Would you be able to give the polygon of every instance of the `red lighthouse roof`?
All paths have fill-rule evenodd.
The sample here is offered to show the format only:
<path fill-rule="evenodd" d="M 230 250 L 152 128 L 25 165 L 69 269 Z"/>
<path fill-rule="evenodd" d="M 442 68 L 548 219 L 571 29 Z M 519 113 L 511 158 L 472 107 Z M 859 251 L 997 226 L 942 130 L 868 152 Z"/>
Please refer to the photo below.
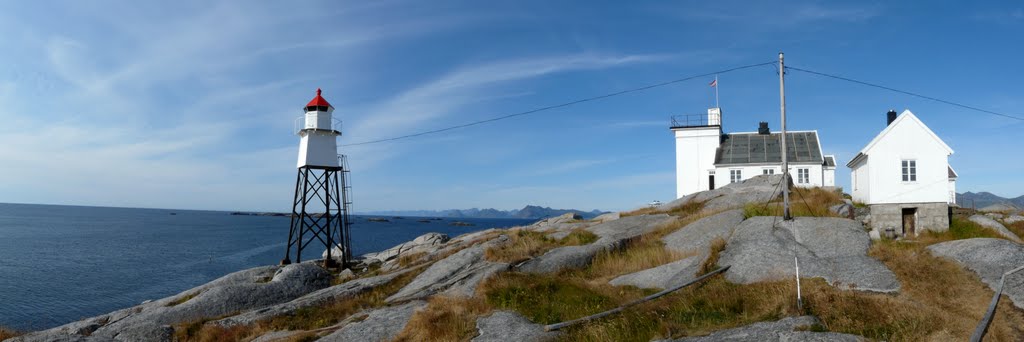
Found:
<path fill-rule="evenodd" d="M 305 106 L 308 107 L 331 106 L 322 96 L 321 98 L 321 90 L 319 87 L 316 91 L 316 96 Z"/>

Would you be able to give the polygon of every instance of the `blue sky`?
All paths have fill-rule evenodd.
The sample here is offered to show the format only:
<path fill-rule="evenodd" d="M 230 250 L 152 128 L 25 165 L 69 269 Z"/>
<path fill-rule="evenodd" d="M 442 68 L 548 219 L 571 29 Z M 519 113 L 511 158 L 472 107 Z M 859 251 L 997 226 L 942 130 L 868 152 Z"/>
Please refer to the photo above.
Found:
<path fill-rule="evenodd" d="M 292 134 L 293 121 L 319 86 L 344 122 L 343 144 L 429 130 L 740 65 L 772 61 L 780 50 L 786 53 L 787 65 L 847 76 L 1024 117 L 1024 70 L 1019 63 L 1024 51 L 1024 6 L 1018 3 L 760 1 L 578 2 L 304 1 L 300 2 L 122 1 L 54 2 L 0 1 L 0 198 L 0 202 L 239 210 L 288 210 L 293 189 L 298 138 Z M 674 142 L 668 127 L 670 115 L 704 112 L 714 101 L 707 78 L 454 131 L 388 143 L 342 148 L 350 156 L 356 210 L 433 209 L 480 207 L 517 208 L 527 204 L 587 209 L 620 210 L 674 197 Z M 1023 123 L 898 94 L 792 71 L 787 78 L 789 129 L 818 129 L 826 152 L 836 154 L 843 165 L 883 127 L 887 109 L 911 109 L 956 151 L 950 161 L 960 174 L 959 191 L 986 191 L 1014 197 L 1024 194 Z M 720 75 L 720 94 L 726 131 L 752 131 L 761 120 L 779 128 L 778 83 L 774 68 L 767 66 Z M 848 188 L 849 169 L 838 168 L 838 183 Z"/>

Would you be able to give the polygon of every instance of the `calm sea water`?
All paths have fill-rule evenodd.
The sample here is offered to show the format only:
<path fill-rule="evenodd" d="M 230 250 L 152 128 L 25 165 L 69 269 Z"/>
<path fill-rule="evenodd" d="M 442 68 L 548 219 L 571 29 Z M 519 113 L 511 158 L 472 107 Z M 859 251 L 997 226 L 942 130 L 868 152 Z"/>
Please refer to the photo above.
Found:
<path fill-rule="evenodd" d="M 226 212 L 14 204 L 0 204 L 0 325 L 21 330 L 37 330 L 55 326 L 171 295 L 241 269 L 277 263 L 283 256 L 289 225 L 288 217 L 234 216 Z M 353 237 L 352 246 L 356 255 L 385 249 L 428 232 L 441 232 L 452 236 L 493 227 L 507 227 L 526 224 L 533 220 L 499 219 L 458 219 L 477 225 L 472 227 L 449 226 L 450 219 L 421 224 L 416 218 L 393 219 L 389 222 L 366 222 L 367 217 L 356 216 L 356 222 L 351 229 Z M 318 257 L 321 250 L 312 253 Z"/>

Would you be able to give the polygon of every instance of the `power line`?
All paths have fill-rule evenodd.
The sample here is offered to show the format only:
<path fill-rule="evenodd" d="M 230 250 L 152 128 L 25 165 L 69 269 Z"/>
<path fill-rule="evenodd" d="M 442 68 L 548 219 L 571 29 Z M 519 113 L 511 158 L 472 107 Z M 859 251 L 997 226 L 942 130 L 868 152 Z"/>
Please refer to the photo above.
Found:
<path fill-rule="evenodd" d="M 1015 116 L 979 108 L 933 97 L 912 92 L 897 89 L 881 85 L 853 79 L 841 76 L 813 71 L 790 66 L 787 66 L 786 69 L 791 69 L 797 71 L 803 72 L 825 77 L 841 80 L 886 90 L 921 98 L 946 104 L 963 108 L 989 114 L 1024 121 L 1024 117 Z"/>
<path fill-rule="evenodd" d="M 752 64 L 686 77 L 663 82 L 596 96 L 520 112 L 448 127 L 393 137 L 340 145 L 343 146 L 355 146 L 379 143 L 404 139 L 458 129 L 530 114 L 574 105 L 603 99 L 626 94 L 642 91 L 674 84 L 702 77 L 706 77 L 766 65 L 772 65 L 776 62 L 765 62 L 767 63 Z"/>

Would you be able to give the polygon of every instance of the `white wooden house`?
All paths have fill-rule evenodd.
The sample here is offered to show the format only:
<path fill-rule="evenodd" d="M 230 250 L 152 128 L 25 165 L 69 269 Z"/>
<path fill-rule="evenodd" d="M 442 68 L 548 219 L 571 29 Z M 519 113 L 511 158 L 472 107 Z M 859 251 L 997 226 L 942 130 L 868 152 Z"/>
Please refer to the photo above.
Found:
<path fill-rule="evenodd" d="M 949 165 L 948 158 L 954 151 L 908 109 L 898 115 L 894 110 L 887 113 L 887 126 L 876 136 L 846 165 L 851 168 L 851 191 L 854 200 L 869 205 L 871 209 L 871 227 L 884 233 L 915 237 L 922 229 L 945 231 L 949 228 L 950 205 L 956 204 L 955 185 L 957 174 Z"/>
<path fill-rule="evenodd" d="M 707 115 L 675 116 L 671 128 L 675 135 L 676 155 L 677 198 L 701 191 L 710 190 L 760 175 L 781 173 L 781 133 L 770 131 L 766 122 L 761 122 L 757 132 L 722 133 L 721 108 L 710 108 Z M 817 131 L 787 131 L 787 139 L 790 174 L 795 185 L 805 187 L 835 187 L 835 156 L 823 155 Z"/>

